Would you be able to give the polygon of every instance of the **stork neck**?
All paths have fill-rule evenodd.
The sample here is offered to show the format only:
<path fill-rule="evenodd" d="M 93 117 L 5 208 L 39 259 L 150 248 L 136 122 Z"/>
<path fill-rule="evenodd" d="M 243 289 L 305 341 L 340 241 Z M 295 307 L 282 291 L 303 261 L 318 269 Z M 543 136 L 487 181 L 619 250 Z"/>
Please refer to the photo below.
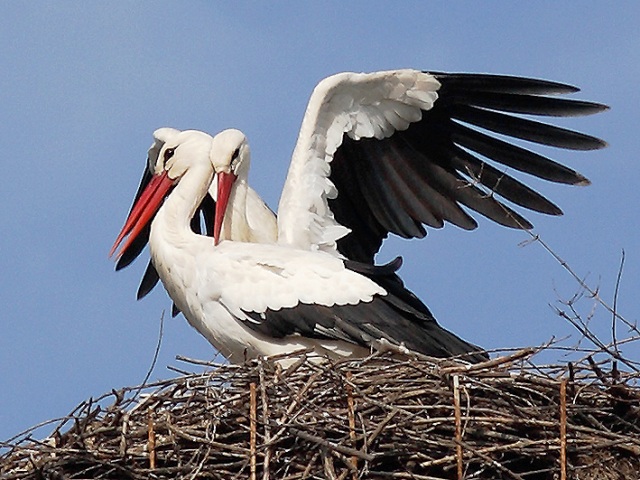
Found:
<path fill-rule="evenodd" d="M 248 185 L 246 177 L 239 177 L 234 184 L 230 196 L 223 222 L 220 240 L 231 240 L 245 242 L 250 241 L 250 229 L 247 220 L 247 201 Z"/>
<path fill-rule="evenodd" d="M 213 180 L 213 170 L 202 167 L 192 167 L 180 180 L 157 213 L 156 218 L 152 224 L 152 237 L 154 230 L 164 232 L 167 236 L 172 237 L 176 235 L 181 236 L 193 234 L 190 226 L 190 222 Z M 156 225 L 162 228 L 153 228 Z"/>

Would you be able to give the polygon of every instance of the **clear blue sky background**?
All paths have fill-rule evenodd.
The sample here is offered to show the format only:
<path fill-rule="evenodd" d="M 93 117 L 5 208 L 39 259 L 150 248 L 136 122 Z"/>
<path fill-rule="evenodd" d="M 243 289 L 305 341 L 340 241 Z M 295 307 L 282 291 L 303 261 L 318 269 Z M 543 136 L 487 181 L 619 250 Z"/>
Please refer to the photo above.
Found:
<path fill-rule="evenodd" d="M 606 138 L 611 147 L 600 152 L 558 152 L 554 157 L 578 169 L 594 182 L 588 189 L 531 182 L 563 207 L 566 216 L 554 219 L 531 214 L 537 232 L 610 302 L 623 248 L 627 255 L 617 308 L 632 321 L 640 311 L 640 273 L 638 160 L 639 152 L 640 4 L 633 2 L 224 2 L 1 2 L 0 6 L 0 132 L 2 185 L 0 196 L 0 441 L 38 422 L 65 414 L 85 398 L 142 381 L 152 359 L 161 315 L 171 304 L 162 288 L 140 303 L 134 297 L 146 261 L 116 274 L 107 253 L 124 220 L 139 179 L 153 130 L 162 126 L 200 129 L 213 133 L 232 126 L 246 131 L 253 148 L 252 184 L 275 209 L 308 95 L 321 78 L 341 70 L 367 71 L 406 67 L 447 71 L 491 72 L 539 77 L 572 83 L 584 89 L 577 97 L 609 104 L 612 111 L 591 118 L 563 120 L 562 124 Z M 404 254 L 403 279 L 432 309 L 443 325 L 488 348 L 534 345 L 573 333 L 563 344 L 573 345 L 579 338 L 549 307 L 579 291 L 575 281 L 538 245 L 518 246 L 530 237 L 480 220 L 480 228 L 471 233 L 448 227 L 419 242 L 391 241 L 379 259 Z M 176 353 L 210 360 L 215 352 L 182 318 L 167 318 L 159 362 L 151 378 L 167 378 Z M 592 326 L 605 339 L 610 337 L 611 317 L 596 306 Z M 589 314 L 594 303 L 584 298 L 578 308 Z M 626 350 L 627 355 L 640 360 L 638 346 Z"/>

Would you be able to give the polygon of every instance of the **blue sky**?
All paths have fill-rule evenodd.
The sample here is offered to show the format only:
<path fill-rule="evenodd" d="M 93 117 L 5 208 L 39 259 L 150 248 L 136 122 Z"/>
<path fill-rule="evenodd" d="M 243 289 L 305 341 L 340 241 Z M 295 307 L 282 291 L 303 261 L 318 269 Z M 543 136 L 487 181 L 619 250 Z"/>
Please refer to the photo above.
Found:
<path fill-rule="evenodd" d="M 210 360 L 215 352 L 181 317 L 170 319 L 170 302 L 161 287 L 140 303 L 134 297 L 146 260 L 116 274 L 107 253 L 124 220 L 139 180 L 153 129 L 163 126 L 200 129 L 213 133 L 232 126 L 246 132 L 253 148 L 251 183 L 275 209 L 308 95 L 321 78 L 341 70 L 364 71 L 409 67 L 429 70 L 503 73 L 553 79 L 582 87 L 577 98 L 608 103 L 612 110 L 594 117 L 564 120 L 560 123 L 605 138 L 611 147 L 597 152 L 554 152 L 554 157 L 585 174 L 594 184 L 583 188 L 531 183 L 565 209 L 564 218 L 529 215 L 539 235 L 608 301 L 612 300 L 622 249 L 627 253 L 617 304 L 620 312 L 634 322 L 640 311 L 640 234 L 638 230 L 640 195 L 635 176 L 640 148 L 638 121 L 640 62 L 637 27 L 640 22 L 640 5 L 633 2 L 416 2 L 3 2 L 0 7 L 0 96 L 2 161 L 0 264 L 0 441 L 36 423 L 66 414 L 80 401 L 122 386 L 140 384 L 152 360 L 161 316 L 166 311 L 164 339 L 153 379 L 169 377 L 177 354 Z M 405 255 L 402 276 L 409 287 L 429 305 L 440 322 L 465 338 L 488 348 L 528 346 L 572 334 L 563 344 L 574 345 L 579 337 L 550 307 L 580 291 L 576 283 L 538 244 L 520 245 L 529 239 L 527 233 L 510 231 L 479 218 L 480 228 L 470 233 L 448 227 L 415 242 L 390 241 L 379 260 Z M 585 297 L 577 305 L 604 340 L 611 337 L 611 315 Z M 640 360 L 640 349 L 636 344 L 624 352 Z"/>

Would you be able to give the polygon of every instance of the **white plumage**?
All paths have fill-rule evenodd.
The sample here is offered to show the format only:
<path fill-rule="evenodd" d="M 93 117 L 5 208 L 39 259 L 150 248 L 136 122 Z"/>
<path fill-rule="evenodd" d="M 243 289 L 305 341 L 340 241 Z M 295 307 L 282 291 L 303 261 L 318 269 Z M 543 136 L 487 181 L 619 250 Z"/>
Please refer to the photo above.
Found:
<path fill-rule="evenodd" d="M 543 213 L 560 215 L 560 208 L 513 177 L 504 166 L 556 182 L 583 185 L 589 182 L 578 173 L 536 153 L 488 135 L 488 131 L 556 147 L 584 150 L 600 148 L 606 144 L 597 138 L 515 116 L 507 113 L 561 116 L 589 115 L 607 108 L 599 104 L 558 98 L 556 94 L 573 93 L 576 88 L 548 81 L 499 76 L 463 74 L 433 74 L 412 70 L 398 70 L 366 74 L 344 73 L 327 78 L 316 87 L 307 107 L 280 202 L 277 219 L 248 184 L 250 152 L 244 133 L 229 129 L 213 137 L 198 131 L 157 130 L 149 154 L 149 166 L 154 172 L 144 177 L 131 213 L 113 249 L 129 234 L 121 250 L 119 268 L 134 259 L 149 238 L 152 262 L 169 295 L 191 324 L 231 361 L 311 347 L 321 354 L 333 356 L 362 355 L 371 349 L 390 344 L 435 356 L 463 355 L 472 362 L 488 358 L 480 350 L 439 326 L 425 305 L 406 289 L 395 273 L 401 262 L 379 267 L 373 265 L 374 256 L 389 232 L 408 238 L 425 236 L 424 226 L 440 227 L 447 221 L 469 230 L 478 224 L 462 207 L 470 208 L 501 224 L 515 228 L 531 228 L 529 222 L 503 203 L 507 201 Z M 198 211 L 212 215 L 204 206 L 208 194 L 216 200 L 214 225 L 207 228 L 214 238 L 200 234 Z"/>
<path fill-rule="evenodd" d="M 422 117 L 422 109 L 429 110 L 437 98 L 437 90 L 441 84 L 431 75 L 413 70 L 397 70 L 369 74 L 343 73 L 335 75 L 321 81 L 312 93 L 302 124 L 278 208 L 278 238 L 280 243 L 303 249 L 315 248 L 335 253 L 337 240 L 347 234 L 348 230 L 336 222 L 326 200 L 337 196 L 336 188 L 329 178 L 331 161 L 345 134 L 356 141 L 362 138 L 387 138 L 397 130 L 404 130 L 413 122 L 419 121 Z"/>

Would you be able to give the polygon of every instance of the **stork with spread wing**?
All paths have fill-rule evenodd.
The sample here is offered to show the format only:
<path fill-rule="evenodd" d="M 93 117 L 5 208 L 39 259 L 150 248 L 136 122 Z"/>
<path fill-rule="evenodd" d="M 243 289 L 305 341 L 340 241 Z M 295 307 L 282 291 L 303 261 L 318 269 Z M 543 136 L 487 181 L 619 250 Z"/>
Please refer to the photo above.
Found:
<path fill-rule="evenodd" d="M 170 296 L 189 322 L 231 361 L 312 347 L 318 354 L 340 357 L 358 356 L 391 345 L 438 357 L 461 356 L 472 362 L 488 358 L 483 351 L 441 327 L 424 304 L 406 289 L 396 273 L 401 261 L 374 267 L 374 256 L 390 232 L 405 238 L 424 237 L 427 227 L 440 228 L 447 222 L 469 230 L 478 225 L 467 210 L 475 211 L 502 225 L 528 230 L 532 225 L 508 204 L 551 215 L 562 214 L 556 205 L 517 179 L 512 169 L 560 184 L 587 185 L 588 180 L 575 171 L 537 153 L 504 140 L 510 137 L 559 148 L 591 151 L 606 145 L 597 138 L 525 118 L 518 114 L 550 116 L 583 116 L 607 109 L 604 105 L 558 97 L 578 90 L 574 87 L 549 81 L 493 75 L 428 73 L 412 70 L 396 70 L 367 74 L 341 73 L 323 80 L 315 89 L 308 104 L 279 205 L 276 234 L 257 240 L 246 233 L 256 228 L 258 196 L 248 186 L 250 152 L 246 137 L 237 130 L 226 130 L 213 137 L 200 131 L 156 131 L 153 174 L 144 177 L 132 210 L 112 249 L 122 260 L 135 258 L 148 237 L 153 265 Z M 191 223 L 211 187 L 217 192 L 212 239 L 194 232 Z"/>

